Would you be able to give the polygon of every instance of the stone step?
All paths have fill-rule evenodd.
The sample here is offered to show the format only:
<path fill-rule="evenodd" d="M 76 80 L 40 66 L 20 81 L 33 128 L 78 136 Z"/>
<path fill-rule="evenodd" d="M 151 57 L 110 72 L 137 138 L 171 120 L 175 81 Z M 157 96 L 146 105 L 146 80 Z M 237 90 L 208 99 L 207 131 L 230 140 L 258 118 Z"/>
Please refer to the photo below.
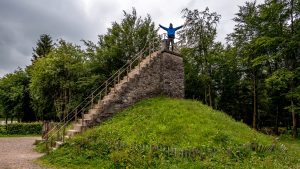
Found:
<path fill-rule="evenodd" d="M 87 124 L 91 123 L 92 119 L 87 119 L 81 120 L 83 119 L 78 119 L 78 123 L 77 121 L 78 124 L 89 125 Z"/>
<path fill-rule="evenodd" d="M 89 109 L 88 114 L 97 114 L 100 108 L 95 108 L 95 107 L 91 109 Z"/>
<path fill-rule="evenodd" d="M 102 100 L 108 100 L 115 96 L 116 95 L 111 93 L 111 91 L 108 95 L 104 96 Z"/>
<path fill-rule="evenodd" d="M 81 132 L 86 128 L 86 124 L 81 124 L 78 123 L 74 124 L 74 125 L 73 129 L 78 131 Z"/>
<path fill-rule="evenodd" d="M 98 104 L 94 104 L 93 109 L 98 109 L 96 110 L 101 111 L 101 105 L 99 103 L 102 101 L 100 100 L 96 103 Z"/>
<path fill-rule="evenodd" d="M 101 101 L 99 105 L 99 103 L 94 107 L 98 107 L 96 109 L 98 110 L 91 113 L 95 114 L 99 114 L 102 110 L 103 108 L 101 103 Z"/>
<path fill-rule="evenodd" d="M 116 113 L 104 113 L 100 115 L 100 118 L 106 118 L 111 117 Z"/>
<path fill-rule="evenodd" d="M 118 94 L 113 93 L 115 94 L 111 93 L 108 95 L 106 95 L 108 96 L 102 99 L 102 103 L 109 102 L 114 99 L 117 95 Z"/>
<path fill-rule="evenodd" d="M 133 74 L 128 74 L 129 81 L 136 78 L 138 75 L 137 73 L 131 73 Z"/>
<path fill-rule="evenodd" d="M 72 137 L 79 133 L 80 133 L 80 131 L 72 129 L 67 131 L 67 135 L 70 137 Z"/>
<path fill-rule="evenodd" d="M 107 98 L 101 100 L 98 104 L 99 108 L 100 106 L 102 111 L 104 107 L 105 106 L 110 103 L 113 99 L 110 95 L 109 97 L 105 97 Z M 99 112 L 101 112 L 100 110 Z"/>
<path fill-rule="evenodd" d="M 124 78 L 128 76 L 127 75 L 123 77 L 123 78 L 118 84 L 118 85 L 122 84 L 120 85 L 125 85 L 127 82 L 127 78 Z"/>
<path fill-rule="evenodd" d="M 61 141 L 55 141 L 55 148 L 61 147 L 60 146 L 64 143 Z"/>
<path fill-rule="evenodd" d="M 123 80 L 126 80 L 125 82 L 117 84 L 115 87 L 115 90 L 119 91 L 122 90 L 122 89 L 127 87 L 129 83 L 128 81 L 127 81 L 127 76 L 126 79 Z M 128 80 L 129 80 L 129 79 L 128 78 Z"/>
<path fill-rule="evenodd" d="M 96 114 L 92 113 L 86 113 L 88 114 L 84 114 L 84 119 L 93 119 Z"/>

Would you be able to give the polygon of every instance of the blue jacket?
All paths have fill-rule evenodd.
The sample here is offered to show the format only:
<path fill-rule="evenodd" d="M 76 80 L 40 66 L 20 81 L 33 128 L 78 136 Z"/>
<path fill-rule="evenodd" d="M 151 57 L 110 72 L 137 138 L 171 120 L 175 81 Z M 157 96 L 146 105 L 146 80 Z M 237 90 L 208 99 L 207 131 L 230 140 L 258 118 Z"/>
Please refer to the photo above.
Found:
<path fill-rule="evenodd" d="M 179 29 L 183 27 L 184 26 L 180 26 L 175 28 L 171 27 L 167 28 L 161 25 L 159 25 L 161 28 L 167 31 L 168 38 L 175 38 L 175 32 Z"/>

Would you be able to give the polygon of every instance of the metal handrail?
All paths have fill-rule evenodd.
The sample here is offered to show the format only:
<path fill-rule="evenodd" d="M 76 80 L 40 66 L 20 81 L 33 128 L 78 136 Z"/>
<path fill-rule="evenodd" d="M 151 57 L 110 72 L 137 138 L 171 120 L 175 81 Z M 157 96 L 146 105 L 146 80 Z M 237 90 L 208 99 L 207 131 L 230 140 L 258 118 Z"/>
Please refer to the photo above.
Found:
<path fill-rule="evenodd" d="M 66 126 L 72 121 L 74 117 L 77 119 L 78 114 L 82 113 L 82 122 L 84 118 L 84 114 L 83 116 L 85 110 L 89 105 L 93 106 L 95 98 L 99 97 L 99 99 L 108 95 L 107 90 L 108 87 L 117 80 L 119 84 L 121 78 L 124 78 L 119 76 L 126 71 L 128 72 L 128 68 L 129 68 L 131 72 L 132 63 L 133 64 L 139 59 L 140 59 L 148 50 L 150 55 L 152 54 L 150 53 L 155 51 L 155 41 L 153 41 L 151 45 L 149 42 L 149 47 L 146 48 L 146 46 L 126 63 L 97 88 L 87 97 L 80 103 L 71 111 L 54 127 L 47 133 L 47 137 L 46 137 L 48 140 L 53 138 L 57 133 L 57 136 L 62 129 L 63 131 L 62 137 L 64 137 L 64 131 Z M 63 125 L 59 127 L 59 126 L 63 121 Z M 137 63 L 140 64 L 141 60 Z M 117 84 L 114 84 L 114 88 L 115 86 Z M 96 91 L 98 93 L 95 95 Z M 99 89 L 104 88 L 101 90 Z"/>

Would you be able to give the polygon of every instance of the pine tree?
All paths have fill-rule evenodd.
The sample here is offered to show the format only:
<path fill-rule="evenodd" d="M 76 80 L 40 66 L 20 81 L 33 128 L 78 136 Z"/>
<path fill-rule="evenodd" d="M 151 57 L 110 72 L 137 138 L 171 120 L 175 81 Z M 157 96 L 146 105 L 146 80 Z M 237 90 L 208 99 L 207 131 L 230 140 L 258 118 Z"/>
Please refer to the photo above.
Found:
<path fill-rule="evenodd" d="M 50 52 L 53 48 L 54 45 L 52 39 L 50 35 L 46 34 L 42 34 L 41 36 L 40 34 L 40 39 L 37 41 L 36 46 L 33 50 L 32 62 L 36 61 L 37 59 L 41 57 L 45 57 L 46 55 L 50 53 Z"/>

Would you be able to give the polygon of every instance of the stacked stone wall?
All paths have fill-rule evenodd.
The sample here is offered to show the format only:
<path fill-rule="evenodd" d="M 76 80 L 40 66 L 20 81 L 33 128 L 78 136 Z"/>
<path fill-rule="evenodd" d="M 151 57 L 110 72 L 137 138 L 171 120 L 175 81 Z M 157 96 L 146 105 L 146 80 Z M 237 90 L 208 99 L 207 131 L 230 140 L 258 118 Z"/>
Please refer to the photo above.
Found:
<path fill-rule="evenodd" d="M 115 96 L 111 98 L 109 102 L 104 105 L 101 110 L 98 114 L 97 123 L 98 123 L 110 117 L 114 114 L 123 109 L 132 105 L 140 100 L 157 96 L 162 96 L 162 95 L 175 98 L 184 98 L 184 74 L 183 59 L 179 56 L 166 52 L 161 52 L 150 61 L 147 65 L 142 67 L 134 77 L 129 79 L 129 81 L 117 92 L 112 94 Z"/>

